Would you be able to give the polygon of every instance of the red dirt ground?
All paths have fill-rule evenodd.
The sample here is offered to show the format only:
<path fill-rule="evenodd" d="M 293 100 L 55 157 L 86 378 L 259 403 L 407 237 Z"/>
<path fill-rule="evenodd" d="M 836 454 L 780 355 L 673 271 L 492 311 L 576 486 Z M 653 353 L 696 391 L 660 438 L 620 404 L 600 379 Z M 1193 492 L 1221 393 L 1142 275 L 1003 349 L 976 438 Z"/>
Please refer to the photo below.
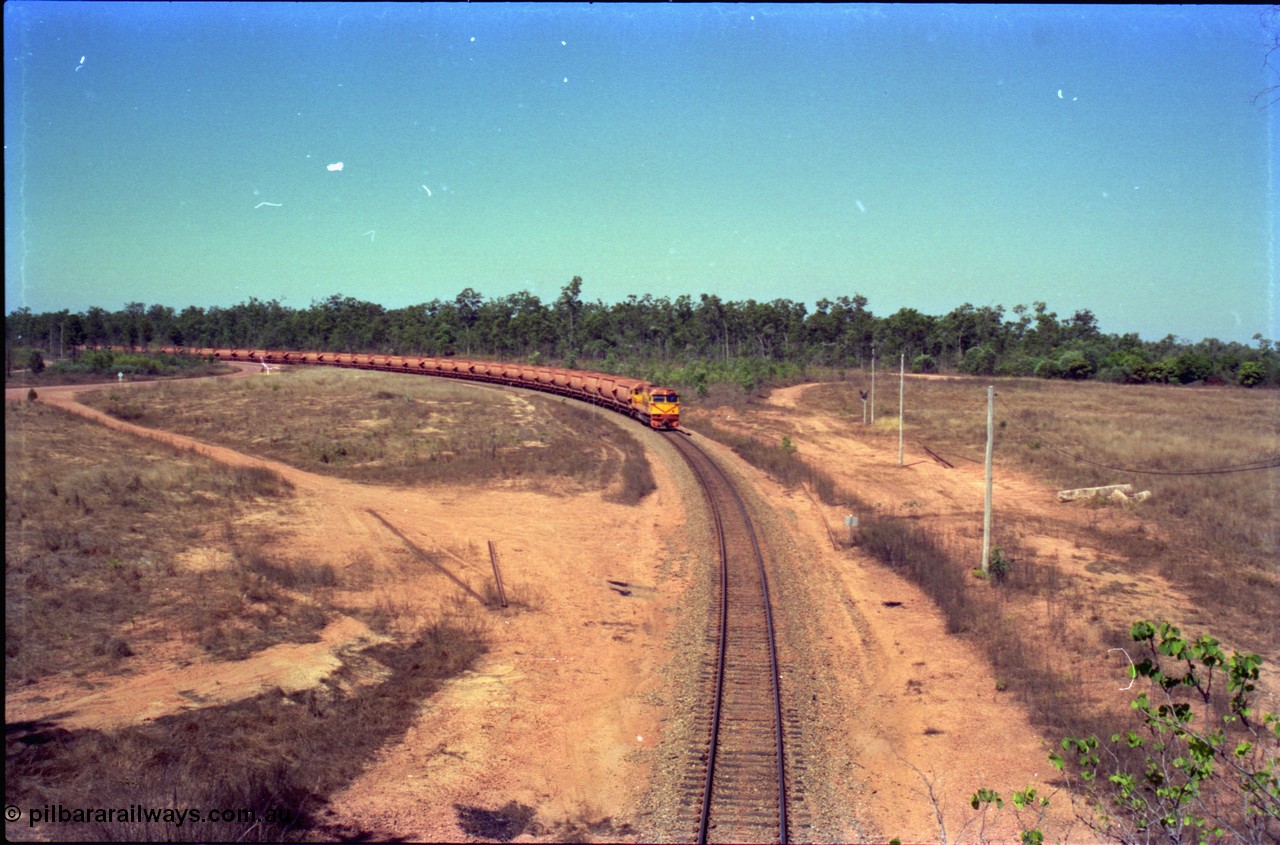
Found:
<path fill-rule="evenodd" d="M 652 460 L 658 491 L 636 507 L 609 504 L 599 493 L 561 497 L 503 489 L 396 489 L 336 480 L 103 416 L 74 402 L 76 388 L 40 390 L 40 399 L 118 429 L 196 448 L 220 462 L 271 466 L 296 485 L 299 515 L 281 540 L 286 554 L 383 573 L 357 602 L 396 602 L 427 617 L 475 602 L 491 576 L 485 541 L 496 540 L 509 595 L 528 606 L 502 613 L 483 610 L 491 648 L 475 667 L 425 702 L 403 742 L 385 749 L 330 805 L 332 831 L 431 841 L 466 841 L 456 806 L 498 808 L 514 801 L 535 808 L 544 831 L 563 836 L 593 823 L 597 840 L 630 840 L 658 756 L 679 750 L 662 746 L 672 695 L 662 669 L 671 654 L 676 606 L 691 577 L 655 565 L 683 554 L 681 527 L 702 502 L 682 500 L 668 459 Z M 940 806 L 948 838 L 976 838 L 966 800 L 980 785 L 1008 791 L 1030 785 L 1049 793 L 1048 747 L 972 647 L 946 634 L 938 613 L 918 589 L 854 551 L 835 551 L 828 536 L 844 514 L 782 489 L 750 467 L 739 467 L 782 522 L 789 525 L 826 638 L 813 646 L 824 655 L 838 695 L 822 708 L 825 737 L 848 819 L 837 839 L 900 837 L 904 841 L 936 841 Z M 317 644 L 283 644 L 242 661 L 222 663 L 183 655 L 140 654 L 129 676 L 47 682 L 5 696 L 7 721 L 64 713 L 67 726 L 106 727 L 250 696 L 276 685 L 295 690 L 320 681 L 348 652 L 378 638 L 360 622 L 344 616 L 331 624 Z M 909 507 L 971 541 L 981 526 L 981 467 L 897 466 L 896 451 L 850 439 L 835 420 L 801 411 L 801 386 L 775 392 L 770 406 L 746 418 L 725 410 L 719 422 L 746 430 L 788 434 L 800 451 L 843 477 L 856 478 L 859 494 L 888 508 Z M 1003 475 L 996 483 L 996 507 L 1027 517 L 1027 543 L 1084 579 L 1085 599 L 1108 617 L 1185 610 L 1174 591 L 1149 574 L 1122 574 L 1127 590 L 1111 592 L 1088 567 L 1106 556 L 1076 542 L 1089 514 L 1057 502 L 1043 484 Z M 1096 695 L 1123 695 L 1124 660 L 1102 651 Z M 422 564 L 383 520 L 421 548 L 443 551 L 454 564 L 448 574 Z M 609 580 L 633 586 L 626 597 Z M 6 392 L 6 400 L 26 397 L 24 390 Z M 1058 813 L 1059 836 L 1069 822 Z"/>

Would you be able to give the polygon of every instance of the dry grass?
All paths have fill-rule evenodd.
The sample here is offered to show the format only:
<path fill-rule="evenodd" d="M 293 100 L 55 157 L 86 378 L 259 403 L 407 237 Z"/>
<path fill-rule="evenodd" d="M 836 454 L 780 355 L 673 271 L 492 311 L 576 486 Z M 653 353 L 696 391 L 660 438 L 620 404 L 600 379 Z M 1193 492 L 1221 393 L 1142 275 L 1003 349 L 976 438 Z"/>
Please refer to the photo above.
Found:
<path fill-rule="evenodd" d="M 825 504 L 836 504 L 847 500 L 846 496 L 837 490 L 835 481 L 830 475 L 806 463 L 799 457 L 794 449 L 790 449 L 781 441 L 775 444 L 764 443 L 753 437 L 735 432 L 714 423 L 709 415 L 697 414 L 695 418 L 698 432 L 729 447 L 746 461 L 770 474 L 775 479 L 788 486 L 804 485 L 816 493 Z"/>
<path fill-rule="evenodd" d="M 112 432 L 43 405 L 6 403 L 6 682 L 16 685 L 62 671 L 116 671 L 120 661 L 140 650 L 147 623 L 160 620 L 191 637 L 203 639 L 216 654 L 240 656 L 263 643 L 310 636 L 324 621 L 309 607 L 266 583 L 240 560 L 263 539 L 247 533 L 237 548 L 223 539 L 246 508 L 279 507 L 292 495 L 288 483 L 268 470 L 226 468 L 193 454 Z M 194 571 L 177 562 L 192 548 L 218 554 L 232 563 L 209 571 Z M 249 626 L 257 631 L 237 648 L 206 641 L 221 630 Z"/>
<path fill-rule="evenodd" d="M 283 641 L 312 641 L 337 609 L 344 590 L 360 591 L 368 569 L 267 554 L 271 538 L 241 524 L 240 517 L 274 511 L 287 515 L 290 485 L 269 471 L 229 469 L 189 452 L 117 433 L 45 405 L 6 403 L 6 683 L 11 688 L 66 673 L 77 676 L 123 674 L 161 637 L 182 637 L 214 658 L 237 659 Z M 374 608 L 396 640 L 345 657 L 341 668 L 312 690 L 287 695 L 277 690 L 240 702 L 183 712 L 117 730 L 67 730 L 50 721 L 6 724 L 6 803 L 25 806 L 251 809 L 257 819 L 176 824 L 115 822 L 6 828 L 9 839 L 267 841 L 366 836 L 362 831 L 325 832 L 319 813 L 328 795 L 348 784 L 385 744 L 398 741 L 441 680 L 465 668 L 484 650 L 484 605 L 461 602 L 443 617 L 431 617 L 408 605 Z M 379 573 L 384 597 L 422 563 L 414 560 L 401 571 Z"/>
<path fill-rule="evenodd" d="M 315 472 L 369 483 L 470 485 L 503 482 L 529 489 L 609 490 L 613 500 L 633 504 L 654 488 L 638 437 L 645 434 L 641 427 L 630 433 L 578 403 L 534 392 L 487 389 L 443 379 L 324 368 L 298 368 L 265 377 L 224 382 L 168 383 L 139 396 L 104 390 L 85 398 L 87 404 L 139 424 L 166 429 Z"/>
<path fill-rule="evenodd" d="M 320 813 L 329 795 L 350 783 L 385 744 L 401 737 L 416 717 L 421 704 L 444 679 L 467 667 L 484 649 L 477 631 L 455 624 L 435 624 L 422 629 L 411 642 L 368 647 L 356 660 L 377 665 L 384 680 L 372 684 L 355 682 L 349 665 L 310 691 L 287 695 L 278 690 L 236 703 L 168 716 L 136 726 L 112 731 L 67 731 L 42 722 L 6 725 L 6 803 L 28 807 L 60 804 L 67 807 L 228 808 L 255 813 L 254 819 L 176 824 L 115 822 L 58 825 L 43 831 L 63 840 L 186 841 L 296 841 L 322 835 Z M 86 765 L 87 760 L 109 763 L 109 772 L 99 765 Z M 345 833 L 353 840 L 368 835 L 358 831 Z M 11 836 L 21 833 L 12 825 L 6 832 Z"/>
<path fill-rule="evenodd" d="M 997 678 L 997 689 L 1017 697 L 1047 737 L 1107 735 L 1130 726 L 1128 709 L 1114 709 L 1116 695 L 1098 697 L 1098 647 L 1132 647 L 1125 633 L 1133 619 L 1105 619 L 1080 579 L 1065 573 L 1058 561 L 1041 559 L 1021 542 L 1026 533 L 1044 533 L 1038 525 L 1006 524 L 997 538 L 1012 565 L 1003 579 L 984 582 L 972 577 L 974 538 L 928 524 L 910 500 L 895 508 L 865 502 L 779 443 L 767 443 L 698 420 L 698 428 L 785 483 L 810 485 L 829 503 L 843 503 L 866 515 L 859 541 L 877 560 L 917 582 L 938 605 L 950 633 L 963 635 L 984 650 Z M 997 420 L 1007 420 L 997 437 L 998 465 L 1028 471 L 1060 488 L 1144 479 L 1104 474 L 1048 447 L 1059 446 L 1099 462 L 1120 466 L 1169 468 L 1237 464 L 1276 452 L 1279 395 L 1250 392 L 1147 388 L 1132 393 L 1127 387 L 1014 381 L 998 385 Z M 1124 562 L 1123 573 L 1148 565 L 1183 587 L 1213 625 L 1211 633 L 1248 650 L 1274 650 L 1278 633 L 1272 620 L 1280 599 L 1277 589 L 1275 470 L 1265 473 L 1154 478 L 1138 488 L 1154 490 L 1156 497 L 1141 507 L 1150 531 L 1117 533 L 1109 521 L 1095 520 L 1087 542 Z M 914 381 L 908 384 L 908 436 L 958 463 L 965 458 L 981 459 L 985 438 L 985 381 Z M 897 440 L 897 419 L 881 416 L 876 426 L 861 426 L 861 405 L 855 388 L 829 384 L 806 392 L 803 407 L 850 418 L 850 430 L 864 438 Z M 1130 590 L 1126 579 L 1115 579 L 1106 589 Z M 739 413 L 751 425 L 749 407 Z"/>
<path fill-rule="evenodd" d="M 123 372 L 127 381 L 177 380 L 229 374 L 236 369 L 223 362 L 181 358 L 167 358 L 165 362 L 168 366 L 157 368 L 156 372 L 144 372 L 137 365 L 142 356 L 129 356 L 126 364 L 96 370 L 77 367 L 68 359 L 64 362 L 53 362 L 37 375 L 25 370 L 8 374 L 5 379 L 5 388 L 22 387 L 42 388 L 63 385 L 88 385 L 116 381 L 118 372 Z"/>
<path fill-rule="evenodd" d="M 996 381 L 995 472 L 1005 467 L 1030 474 L 1059 489 L 1127 482 L 1154 495 L 1140 507 L 1149 530 L 1122 532 L 1108 530 L 1105 520 L 1097 520 L 1090 541 L 1141 568 L 1147 566 L 1184 589 L 1209 617 L 1226 622 L 1256 647 L 1280 648 L 1280 632 L 1269 621 L 1280 603 L 1280 470 L 1198 475 L 1155 475 L 1106 469 L 1095 465 L 1161 471 L 1232 466 L 1280 454 L 1280 392 L 1011 379 Z M 916 380 L 906 383 L 906 437 L 910 444 L 923 444 L 955 463 L 982 460 L 986 444 L 986 379 Z M 861 422 L 861 406 L 855 387 L 831 383 L 805 393 L 805 406 Z M 896 408 L 881 407 L 875 428 L 866 427 L 864 437 L 897 438 Z"/>

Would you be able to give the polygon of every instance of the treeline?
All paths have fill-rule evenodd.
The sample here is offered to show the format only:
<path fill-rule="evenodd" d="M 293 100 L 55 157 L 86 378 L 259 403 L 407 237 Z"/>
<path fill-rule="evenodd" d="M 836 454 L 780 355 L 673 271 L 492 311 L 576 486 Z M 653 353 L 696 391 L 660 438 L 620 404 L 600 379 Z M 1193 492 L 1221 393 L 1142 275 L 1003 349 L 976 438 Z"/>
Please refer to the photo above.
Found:
<path fill-rule="evenodd" d="M 179 312 L 167 306 L 130 303 L 115 313 L 96 307 L 80 313 L 65 311 L 35 314 L 24 308 L 5 317 L 7 367 L 14 367 L 15 350 L 36 349 L 53 358 L 69 355 L 80 345 L 165 345 L 319 350 L 517 359 L 649 376 L 661 372 L 669 382 L 688 385 L 727 378 L 750 388 L 771 376 L 810 365 L 869 368 L 874 354 L 882 366 L 893 367 L 903 354 L 911 371 L 1100 380 L 1127 383 L 1227 383 L 1247 386 L 1280 385 L 1280 342 L 1254 335 L 1255 346 L 1209 339 L 1192 342 L 1170 336 L 1157 341 L 1100 332 L 1093 312 L 1084 309 L 1062 319 L 1042 302 L 1013 307 L 961 305 L 945 315 L 931 316 L 907 307 L 881 318 L 868 309 L 866 296 L 856 295 L 820 300 L 811 313 L 805 304 L 788 299 L 727 301 L 713 294 L 675 297 L 632 296 L 613 304 L 581 299 L 582 278 L 575 276 L 549 304 L 525 291 L 489 300 L 469 287 L 454 297 L 396 309 L 336 294 L 300 310 L 256 298 L 230 307 L 188 307 Z"/>

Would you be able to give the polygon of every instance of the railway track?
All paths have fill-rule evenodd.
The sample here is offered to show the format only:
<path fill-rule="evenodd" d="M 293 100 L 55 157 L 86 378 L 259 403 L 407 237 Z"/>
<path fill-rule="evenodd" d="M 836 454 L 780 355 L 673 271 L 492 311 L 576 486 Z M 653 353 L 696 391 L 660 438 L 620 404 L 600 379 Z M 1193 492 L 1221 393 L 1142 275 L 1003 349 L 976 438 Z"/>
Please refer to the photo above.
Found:
<path fill-rule="evenodd" d="M 667 436 L 688 463 L 705 492 L 711 511 L 720 555 L 718 625 L 714 636 L 716 657 L 712 669 L 712 706 L 706 717 L 707 737 L 705 747 L 696 750 L 693 769 L 685 780 L 689 811 L 697 808 L 698 842 L 788 842 L 786 756 L 783 741 L 788 732 L 783 717 L 774 630 L 763 558 L 746 506 L 728 476 L 708 455 L 685 436 L 674 434 Z"/>

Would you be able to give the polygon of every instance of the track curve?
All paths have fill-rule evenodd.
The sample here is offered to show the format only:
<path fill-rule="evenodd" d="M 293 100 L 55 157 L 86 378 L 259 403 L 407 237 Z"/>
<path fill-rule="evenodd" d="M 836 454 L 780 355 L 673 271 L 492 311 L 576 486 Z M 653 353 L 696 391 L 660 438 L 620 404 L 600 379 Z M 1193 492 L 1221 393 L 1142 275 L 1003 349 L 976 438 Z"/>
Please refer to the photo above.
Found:
<path fill-rule="evenodd" d="M 713 519 L 720 556 L 719 578 L 720 598 L 712 706 L 705 749 L 697 756 L 702 767 L 698 842 L 787 842 L 786 758 L 776 643 L 764 560 L 747 507 L 723 469 L 687 437 L 670 434 L 669 439 L 689 465 L 705 493 Z"/>

